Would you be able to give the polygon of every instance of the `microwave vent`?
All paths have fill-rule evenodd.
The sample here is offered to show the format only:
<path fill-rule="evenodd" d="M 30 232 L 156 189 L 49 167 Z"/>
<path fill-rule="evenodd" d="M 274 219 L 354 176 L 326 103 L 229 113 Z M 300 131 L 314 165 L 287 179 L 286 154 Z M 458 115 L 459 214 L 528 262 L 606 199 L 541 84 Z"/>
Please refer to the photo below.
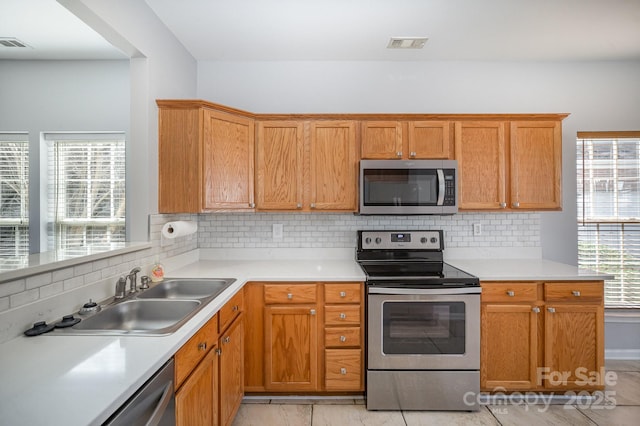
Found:
<path fill-rule="evenodd" d="M 12 48 L 25 48 L 29 47 L 27 44 L 15 38 L 4 38 L 0 37 L 0 45 L 1 47 Z"/>

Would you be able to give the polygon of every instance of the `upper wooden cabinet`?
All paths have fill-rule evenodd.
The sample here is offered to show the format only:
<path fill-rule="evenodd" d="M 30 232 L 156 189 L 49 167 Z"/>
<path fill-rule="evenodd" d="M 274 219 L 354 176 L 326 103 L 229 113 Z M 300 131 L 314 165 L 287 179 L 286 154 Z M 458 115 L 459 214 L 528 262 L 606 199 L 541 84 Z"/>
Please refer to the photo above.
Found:
<path fill-rule="evenodd" d="M 363 121 L 361 125 L 362 140 L 361 149 L 361 159 L 446 159 L 451 157 L 450 142 L 450 121 L 423 121 Z"/>
<path fill-rule="evenodd" d="M 455 157 L 458 161 L 459 177 L 459 208 L 469 210 L 505 209 L 512 210 L 558 210 L 562 207 L 561 190 L 561 152 L 562 146 L 561 123 L 559 119 L 555 121 L 462 121 L 455 123 Z"/>
<path fill-rule="evenodd" d="M 254 207 L 253 193 L 254 171 L 254 145 L 255 135 L 253 119 L 239 114 L 211 109 L 202 103 L 186 101 L 158 101 L 159 109 L 159 213 L 193 213 L 222 210 L 250 210 Z"/>
<path fill-rule="evenodd" d="M 256 198 L 258 210 L 292 210 L 309 211 L 316 210 L 339 211 L 357 211 L 357 170 L 358 164 L 357 151 L 356 126 L 354 121 L 291 121 L 262 121 L 258 123 L 256 150 Z"/>

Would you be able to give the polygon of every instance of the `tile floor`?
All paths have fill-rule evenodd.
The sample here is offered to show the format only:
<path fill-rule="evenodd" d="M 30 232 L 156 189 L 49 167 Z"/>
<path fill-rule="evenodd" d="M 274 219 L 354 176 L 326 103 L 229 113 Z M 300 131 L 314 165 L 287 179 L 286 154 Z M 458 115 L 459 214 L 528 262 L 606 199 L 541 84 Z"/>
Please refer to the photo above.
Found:
<path fill-rule="evenodd" d="M 279 398 L 277 399 L 245 398 L 232 426 L 254 425 L 259 426 L 404 426 L 445 425 L 449 426 L 484 425 L 524 426 L 539 425 L 594 425 L 607 426 L 640 425 L 640 361 L 615 361 L 606 362 L 607 371 L 614 371 L 617 375 L 617 382 L 606 389 L 609 393 L 607 401 L 586 403 L 575 401 L 546 406 L 542 404 L 491 404 L 483 406 L 479 412 L 385 411 L 367 411 L 364 405 L 364 400 L 343 398 L 335 399 Z"/>

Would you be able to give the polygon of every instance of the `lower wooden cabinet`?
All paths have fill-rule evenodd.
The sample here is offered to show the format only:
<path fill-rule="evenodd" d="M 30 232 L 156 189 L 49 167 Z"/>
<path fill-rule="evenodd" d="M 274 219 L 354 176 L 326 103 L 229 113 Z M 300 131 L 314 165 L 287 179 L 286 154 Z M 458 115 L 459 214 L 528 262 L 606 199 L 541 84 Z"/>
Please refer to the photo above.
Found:
<path fill-rule="evenodd" d="M 361 392 L 363 388 L 363 302 L 363 283 L 297 283 L 293 282 L 265 283 L 254 282 L 245 284 L 245 298 L 247 305 L 245 335 L 245 391 L 257 393 L 272 392 L 303 393 L 330 392 Z"/>
<path fill-rule="evenodd" d="M 520 282 L 514 283 L 494 282 L 483 282 L 481 330 L 481 388 L 485 391 L 509 391 L 536 390 L 541 391 L 564 390 L 598 390 L 604 388 L 604 328 L 603 281 L 588 282 Z"/>
<path fill-rule="evenodd" d="M 219 358 L 219 399 L 220 425 L 224 426 L 232 424 L 233 420 L 242 401 L 244 394 L 244 377 L 243 373 L 244 365 L 243 359 L 244 349 L 243 341 L 244 337 L 244 321 L 241 313 L 220 337 L 218 350 Z"/>
<path fill-rule="evenodd" d="M 176 426 L 218 425 L 218 356 L 215 350 L 211 350 L 195 369 L 176 393 L 175 401 L 176 405 Z"/>

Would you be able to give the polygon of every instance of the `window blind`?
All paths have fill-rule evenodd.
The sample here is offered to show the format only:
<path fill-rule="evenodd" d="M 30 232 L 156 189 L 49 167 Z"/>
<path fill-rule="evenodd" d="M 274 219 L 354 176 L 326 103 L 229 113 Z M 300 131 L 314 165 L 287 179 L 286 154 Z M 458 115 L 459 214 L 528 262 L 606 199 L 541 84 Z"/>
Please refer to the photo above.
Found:
<path fill-rule="evenodd" d="M 71 254 L 75 248 L 87 246 L 107 246 L 112 243 L 125 242 L 125 143 L 123 134 L 72 134 L 72 138 L 67 134 L 46 134 L 45 140 L 51 141 L 50 157 L 50 212 L 52 224 L 50 246 L 55 249 Z"/>
<path fill-rule="evenodd" d="M 0 137 L 0 257 L 11 257 L 28 255 L 29 251 L 29 200 L 28 196 L 29 188 L 29 150 L 28 135 L 23 133 L 2 133 Z"/>
<path fill-rule="evenodd" d="M 640 308 L 640 132 L 584 132 L 578 133 L 577 146 L 577 191 L 578 213 L 578 266 L 615 275 L 615 279 L 606 281 L 605 286 L 605 306 L 610 307 L 627 307 Z"/>

